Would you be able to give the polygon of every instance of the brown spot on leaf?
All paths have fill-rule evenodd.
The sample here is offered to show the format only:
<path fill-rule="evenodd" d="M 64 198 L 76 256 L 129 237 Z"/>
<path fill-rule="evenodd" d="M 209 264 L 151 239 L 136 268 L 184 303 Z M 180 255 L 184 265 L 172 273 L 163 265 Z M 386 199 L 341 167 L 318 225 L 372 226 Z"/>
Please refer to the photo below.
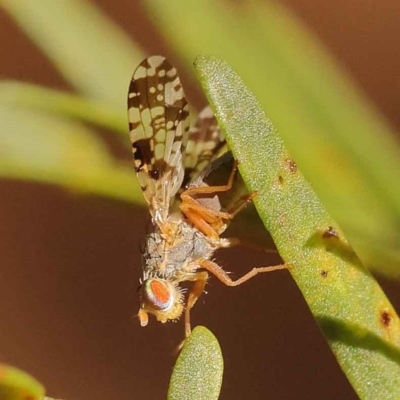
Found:
<path fill-rule="evenodd" d="M 280 175 L 279 174 L 278 179 L 280 184 L 283 184 L 284 180 L 284 178 Z"/>
<path fill-rule="evenodd" d="M 288 166 L 291 173 L 296 173 L 297 171 L 297 165 L 295 161 L 290 158 L 287 158 L 286 161 L 287 166 Z"/>
<path fill-rule="evenodd" d="M 328 276 L 328 271 L 323 270 L 321 271 L 321 275 L 324 279 L 325 278 Z"/>
<path fill-rule="evenodd" d="M 337 238 L 339 237 L 338 232 L 331 226 L 330 226 L 324 231 L 323 236 L 323 238 L 326 239 L 333 238 L 331 237 Z"/>
<path fill-rule="evenodd" d="M 284 212 L 283 214 L 280 214 L 278 218 L 278 223 L 282 226 L 284 226 L 286 224 L 287 220 L 287 216 Z"/>
<path fill-rule="evenodd" d="M 380 313 L 382 314 L 380 316 L 381 322 L 384 326 L 384 327 L 388 327 L 390 325 L 392 318 L 391 314 L 387 311 L 386 310 Z"/>

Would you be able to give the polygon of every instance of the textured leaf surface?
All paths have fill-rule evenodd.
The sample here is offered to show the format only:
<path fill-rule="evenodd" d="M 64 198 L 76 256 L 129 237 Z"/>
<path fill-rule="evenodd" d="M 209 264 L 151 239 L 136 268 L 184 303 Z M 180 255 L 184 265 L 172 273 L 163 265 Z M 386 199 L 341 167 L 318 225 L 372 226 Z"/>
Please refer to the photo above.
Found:
<path fill-rule="evenodd" d="M 378 271 L 400 278 L 399 264 L 400 260 L 398 224 L 400 217 L 400 182 L 398 175 L 400 160 L 400 148 L 391 129 L 319 42 L 297 17 L 279 2 L 258 1 L 220 2 L 209 0 L 190 2 L 179 0 L 162 4 L 157 0 L 145 0 L 157 26 L 163 31 L 167 39 L 189 64 L 199 54 L 212 54 L 228 61 L 243 78 L 247 85 L 255 94 L 284 139 L 286 144 L 330 212 L 338 220 L 362 258 Z M 186 20 L 190 20 L 189 24 L 181 24 Z M 207 20 L 207 29 L 203 28 Z"/>
<path fill-rule="evenodd" d="M 316 320 L 323 331 L 340 365 L 361 399 L 391 399 L 400 398 L 400 321 L 394 309 L 377 283 L 363 266 L 338 225 L 327 212 L 285 147 L 283 142 L 252 93 L 246 88 L 241 79 L 225 62 L 213 57 L 199 57 L 195 65 L 199 78 L 216 113 L 217 118 L 224 130 L 229 144 L 239 162 L 240 171 L 250 191 L 257 191 L 255 203 L 260 216 L 275 242 L 284 261 L 292 265 L 290 271 L 307 302 Z"/>
<path fill-rule="evenodd" d="M 221 350 L 218 341 L 210 331 L 204 327 L 198 326 L 193 331 L 191 335 L 187 340 L 177 360 L 171 379 L 168 394 L 168 400 L 185 400 L 189 399 L 196 400 L 214 400 L 218 399 L 222 382 L 223 368 L 223 360 Z"/>

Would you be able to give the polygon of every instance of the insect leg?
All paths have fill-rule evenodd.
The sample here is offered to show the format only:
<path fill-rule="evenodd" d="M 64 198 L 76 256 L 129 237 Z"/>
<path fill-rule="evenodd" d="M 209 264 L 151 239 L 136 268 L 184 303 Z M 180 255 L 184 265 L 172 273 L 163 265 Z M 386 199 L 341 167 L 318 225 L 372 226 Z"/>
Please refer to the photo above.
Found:
<path fill-rule="evenodd" d="M 190 207 L 183 206 L 183 208 L 181 203 L 181 210 L 185 216 L 196 228 L 207 236 L 217 240 L 219 239 L 218 229 L 219 225 L 223 225 L 218 218 L 215 217 L 211 220 L 208 215 L 200 213 L 196 210 Z"/>
<path fill-rule="evenodd" d="M 245 282 L 253 277 L 259 273 L 270 272 L 277 270 L 286 269 L 290 268 L 291 266 L 287 264 L 283 264 L 279 265 L 266 267 L 254 268 L 246 274 L 240 278 L 236 280 L 232 280 L 226 271 L 225 271 L 217 264 L 209 260 L 203 259 L 199 261 L 199 265 L 207 270 L 213 274 L 223 283 L 228 286 L 237 286 Z"/>
<path fill-rule="evenodd" d="M 220 231 L 224 224 L 223 219 L 229 219 L 230 215 L 226 213 L 208 208 L 199 204 L 194 198 L 188 197 L 180 204 L 180 208 L 182 212 L 189 221 L 198 229 L 207 236 L 212 238 L 218 240 Z"/>
<path fill-rule="evenodd" d="M 182 200 L 186 197 L 192 197 L 197 195 L 198 194 L 204 194 L 211 193 L 209 194 L 218 193 L 229 191 L 232 187 L 235 174 L 237 170 L 238 161 L 235 161 L 230 175 L 228 181 L 226 185 L 214 186 L 203 186 L 190 188 L 184 191 L 181 195 Z"/>
<path fill-rule="evenodd" d="M 197 201 L 194 197 L 198 195 L 220 193 L 228 191 L 232 188 L 234 178 L 237 168 L 237 161 L 235 161 L 230 176 L 226 185 L 216 186 L 207 186 L 193 187 L 184 191 L 181 195 L 181 200 L 180 209 L 190 222 L 206 235 L 215 239 L 218 239 L 221 231 L 225 226 L 223 220 L 230 220 L 247 205 L 256 194 L 255 192 L 248 195 L 243 198 L 230 210 L 226 212 L 204 206 Z"/>
<path fill-rule="evenodd" d="M 185 338 L 189 337 L 191 333 L 190 311 L 193 307 L 198 299 L 204 291 L 208 278 L 208 274 L 206 271 L 202 271 L 196 273 L 190 280 L 196 281 L 190 290 L 186 307 L 185 312 Z"/>
<path fill-rule="evenodd" d="M 248 205 L 257 194 L 258 193 L 254 191 L 242 197 L 234 204 L 234 206 L 229 209 L 228 212 L 231 216 L 232 218 L 236 215 Z"/>

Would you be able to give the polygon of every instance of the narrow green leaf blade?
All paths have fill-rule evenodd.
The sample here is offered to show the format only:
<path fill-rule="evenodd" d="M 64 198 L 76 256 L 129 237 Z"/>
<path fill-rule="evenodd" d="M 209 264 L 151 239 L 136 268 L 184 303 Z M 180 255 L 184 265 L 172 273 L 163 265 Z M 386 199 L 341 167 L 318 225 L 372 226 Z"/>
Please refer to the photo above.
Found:
<path fill-rule="evenodd" d="M 392 199 L 400 211 L 400 180 L 393 181 L 400 158 L 400 149 L 394 138 L 391 129 L 340 68 L 332 57 L 306 27 L 285 7 L 277 2 L 247 0 L 234 6 L 209 0 L 189 4 L 183 0 L 162 4 L 156 0 L 146 0 L 145 4 L 155 17 L 159 26 L 188 62 L 199 54 L 212 54 L 225 59 L 238 70 L 265 108 L 267 107 L 278 128 L 284 132 L 283 136 L 291 144 L 302 144 L 293 148 L 305 159 L 301 161 L 308 169 L 309 163 L 314 163 L 315 157 L 308 157 L 312 151 L 317 156 L 322 147 L 332 145 L 339 150 L 349 152 L 359 160 L 364 172 L 368 171 L 376 184 Z M 330 165 L 331 160 L 318 159 L 318 166 Z M 358 176 L 357 165 L 348 165 Z M 190 19 L 191 23 L 182 25 L 180 21 Z M 340 153 L 331 155 L 340 161 Z M 207 29 L 203 28 L 207 20 Z M 311 164 L 310 171 L 315 170 Z"/>
<path fill-rule="evenodd" d="M 13 107 L 0 106 L 0 178 L 25 180 L 58 185 L 78 194 L 91 194 L 140 204 L 144 201 L 141 191 L 137 184 L 133 167 L 119 162 L 112 157 L 109 151 L 100 138 L 87 128 L 77 123 L 34 110 Z"/>
<path fill-rule="evenodd" d="M 257 192 L 255 203 L 260 216 L 271 235 L 284 261 L 292 266 L 290 271 L 313 313 L 340 365 L 361 399 L 391 399 L 400 398 L 400 321 L 394 309 L 377 283 L 361 263 L 336 222 L 329 215 L 287 151 L 282 140 L 264 113 L 259 103 L 240 78 L 225 62 L 213 57 L 198 57 L 195 67 L 203 87 L 220 123 L 226 134 L 228 142 L 239 164 L 240 170 L 249 190 Z"/>
<path fill-rule="evenodd" d="M 400 216 L 400 181 L 397 176 L 400 163 L 400 149 L 392 130 L 317 39 L 289 9 L 278 2 L 250 0 L 232 3 L 204 0 L 200 2 L 190 2 L 179 0 L 162 4 L 156 0 L 146 0 L 146 4 L 159 28 L 188 63 L 198 54 L 212 54 L 228 61 L 243 78 L 281 133 L 292 153 L 331 213 L 340 223 L 362 258 L 368 262 L 368 266 L 393 277 L 400 276 L 398 243 L 400 239 L 398 224 Z M 190 24 L 180 24 L 185 20 L 190 20 Z M 203 27 L 207 20 L 207 30 Z"/>
<path fill-rule="evenodd" d="M 47 0 L 34 1 L 28 0 L 0 0 L 0 4 L 19 25 L 22 30 L 37 44 L 65 78 L 79 91 L 98 100 L 104 101 L 120 110 L 122 120 L 126 107 L 126 100 L 127 82 L 137 64 L 144 58 L 141 50 L 127 36 L 121 29 L 104 15 L 92 2 L 76 0 L 65 0 L 61 1 Z"/>
<path fill-rule="evenodd" d="M 38 85 L 31 84 L 15 81 L 2 81 L 0 84 L 0 105 L 6 105 L 30 108 L 52 113 L 65 117 L 76 118 L 99 126 L 120 133 L 127 145 L 130 142 L 127 139 L 127 124 L 125 120 L 121 119 L 120 110 L 114 107 L 95 100 L 91 100 L 77 95 L 46 88 Z"/>
<path fill-rule="evenodd" d="M 171 379 L 168 394 L 168 400 L 185 400 L 189 399 L 198 400 L 217 400 L 219 396 L 220 390 L 222 384 L 223 368 L 223 360 L 221 350 L 218 342 L 214 335 L 207 329 L 201 326 L 197 326 L 187 340 L 176 362 Z"/>
<path fill-rule="evenodd" d="M 28 374 L 13 367 L 4 364 L 0 364 L 0 400 L 41 400 L 44 395 L 44 388 L 41 384 Z"/>

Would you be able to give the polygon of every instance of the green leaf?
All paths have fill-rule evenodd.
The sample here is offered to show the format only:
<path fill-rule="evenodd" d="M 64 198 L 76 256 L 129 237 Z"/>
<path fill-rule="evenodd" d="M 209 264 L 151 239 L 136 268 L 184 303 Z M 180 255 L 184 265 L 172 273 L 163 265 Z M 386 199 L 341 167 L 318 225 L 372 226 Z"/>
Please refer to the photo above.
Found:
<path fill-rule="evenodd" d="M 100 138 L 87 128 L 77 123 L 69 121 L 41 112 L 13 107 L 1 106 L 0 111 L 0 178 L 29 180 L 42 183 L 59 185 L 77 194 L 93 194 L 141 204 L 144 200 L 136 180 L 133 166 L 129 163 L 124 164 L 114 159 Z"/>
<path fill-rule="evenodd" d="M 0 0 L 0 4 L 19 25 L 22 30 L 36 43 L 64 77 L 68 81 L 79 91 L 89 96 L 112 105 L 121 112 L 121 120 L 126 110 L 126 93 L 129 80 L 134 68 L 144 57 L 142 52 L 127 36 L 121 29 L 104 15 L 95 5 L 88 1 L 72 0 L 55 1 L 51 0 L 42 0 L 33 2 L 29 0 Z"/>
<path fill-rule="evenodd" d="M 14 81 L 2 81 L 0 84 L 0 105 L 5 105 L 23 107 L 44 111 L 67 117 L 80 119 L 82 120 L 116 132 L 121 134 L 127 146 L 128 145 L 127 134 L 127 122 L 121 119 L 120 111 L 114 107 L 107 106 L 102 102 L 91 100 L 72 94 L 42 87 L 37 85 Z"/>
<path fill-rule="evenodd" d="M 176 362 L 171 379 L 168 394 L 168 400 L 185 400 L 189 399 L 198 400 L 211 400 L 218 399 L 222 382 L 223 368 L 223 360 L 221 350 L 218 342 L 214 335 L 207 329 L 201 326 L 197 326 L 187 340 Z"/>
<path fill-rule="evenodd" d="M 339 222 L 364 260 L 381 272 L 399 277 L 400 271 L 398 267 L 400 259 L 398 224 L 400 216 L 400 181 L 397 176 L 400 163 L 400 149 L 391 128 L 364 97 L 319 42 L 293 14 L 278 2 L 242 1 L 235 4 L 205 0 L 198 2 L 189 2 L 182 0 L 162 3 L 156 0 L 146 0 L 146 4 L 157 26 L 167 39 L 186 61 L 190 61 L 199 54 L 212 54 L 224 59 L 238 71 L 277 127 L 291 152 L 330 212 Z M 180 21 L 191 21 L 185 25 Z"/>
<path fill-rule="evenodd" d="M 311 311 L 323 332 L 342 369 L 361 399 L 389 399 L 400 398 L 400 321 L 394 309 L 377 283 L 363 266 L 338 225 L 325 209 L 285 147 L 283 141 L 265 115 L 259 103 L 240 78 L 225 62 L 213 57 L 199 57 L 196 62 L 195 67 L 202 85 L 221 125 L 227 136 L 227 140 L 239 164 L 240 171 L 250 191 L 256 191 L 255 204 L 260 216 L 271 235 L 284 261 L 292 266 L 290 271 L 306 300 Z"/>
<path fill-rule="evenodd" d="M 4 364 L 0 364 L 0 400 L 41 400 L 44 395 L 44 387 L 32 377 L 26 373 Z"/>

